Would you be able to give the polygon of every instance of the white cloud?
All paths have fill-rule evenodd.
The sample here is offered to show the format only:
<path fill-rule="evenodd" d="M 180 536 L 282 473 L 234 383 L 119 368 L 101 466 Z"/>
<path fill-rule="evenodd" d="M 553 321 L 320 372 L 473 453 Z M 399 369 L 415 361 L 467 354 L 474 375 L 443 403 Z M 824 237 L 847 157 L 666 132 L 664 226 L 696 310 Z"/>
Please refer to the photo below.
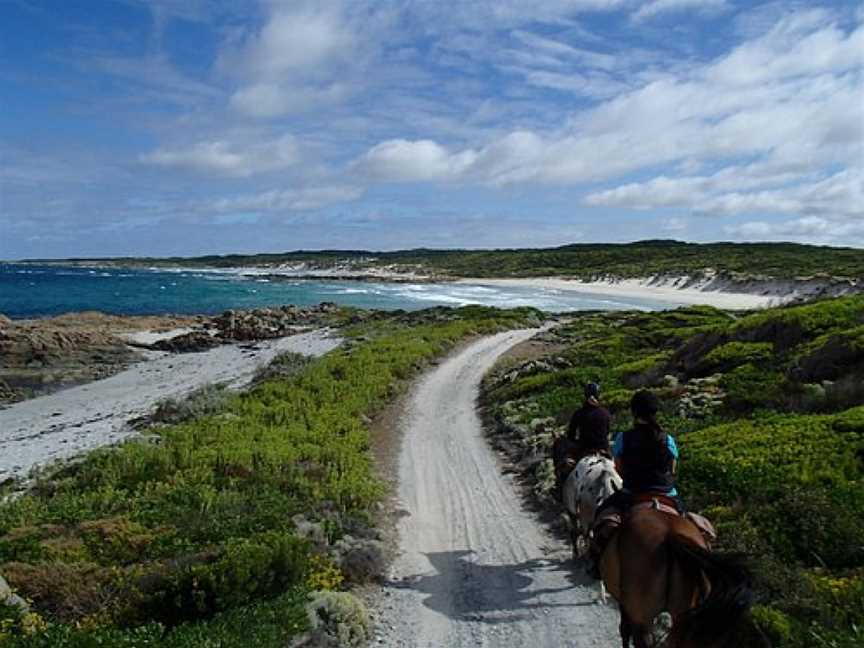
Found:
<path fill-rule="evenodd" d="M 442 2 L 432 1 L 403 3 L 406 10 L 412 14 L 419 23 L 427 25 L 429 31 L 455 28 L 474 30 L 504 29 L 533 22 L 562 22 L 584 13 L 609 11 L 628 5 L 632 0 L 487 0 L 479 2 Z"/>
<path fill-rule="evenodd" d="M 229 105 L 244 115 L 268 118 L 300 112 L 340 102 L 351 94 L 352 87 L 358 84 L 351 78 L 360 74 L 374 48 L 368 45 L 377 41 L 373 38 L 360 41 L 364 17 L 351 17 L 336 3 L 320 3 L 303 2 L 290 5 L 276 5 L 263 28 L 237 48 L 225 52 L 217 65 L 221 70 L 242 81 L 231 97 Z"/>
<path fill-rule="evenodd" d="M 643 4 L 633 15 L 634 20 L 643 20 L 653 18 L 659 14 L 694 10 L 700 12 L 710 12 L 712 13 L 725 10 L 729 8 L 728 0 L 652 0 Z"/>
<path fill-rule="evenodd" d="M 449 153 L 445 148 L 430 140 L 411 141 L 399 139 L 380 143 L 367 152 L 356 164 L 358 169 L 372 177 L 398 181 L 415 181 L 446 180 L 459 177 L 473 164 L 477 157 L 475 152 L 468 150 L 455 154 Z"/>
<path fill-rule="evenodd" d="M 864 221 L 859 221 L 840 223 L 830 219 L 816 216 L 809 216 L 781 222 L 751 221 L 725 228 L 726 233 L 737 238 L 753 239 L 793 240 L 798 241 L 846 246 L 861 245 L 864 241 Z"/>
<path fill-rule="evenodd" d="M 656 174 L 653 179 L 590 194 L 588 204 L 633 208 L 678 207 L 724 214 L 760 212 L 850 214 L 860 210 L 860 196 L 853 187 L 860 181 L 864 135 L 861 108 L 864 77 L 859 61 L 864 28 L 844 33 L 825 13 L 816 11 L 792 14 L 759 38 L 744 43 L 718 59 L 665 74 L 573 116 L 562 129 L 517 130 L 470 147 L 448 147 L 429 139 L 384 141 L 367 152 L 358 163 L 372 169 L 376 178 L 398 181 L 448 180 L 496 185 L 552 183 L 570 185 L 613 180 L 635 172 Z M 711 175 L 672 175 L 673 167 L 712 169 Z M 734 70 L 750 70 L 758 69 L 758 84 Z M 567 51 L 552 44 L 544 48 L 557 54 Z"/>
<path fill-rule="evenodd" d="M 851 70 L 860 70 L 864 60 L 864 30 L 860 27 L 850 34 L 845 33 L 821 10 L 812 10 L 789 14 L 779 21 L 763 36 L 744 43 L 728 55 L 706 69 L 704 73 L 706 79 L 731 88 L 741 86 L 770 83 L 824 73 L 836 74 Z"/>
<path fill-rule="evenodd" d="M 621 207 L 641 209 L 682 208 L 696 212 L 725 215 L 745 213 L 796 214 L 814 214 L 827 215 L 836 219 L 861 219 L 864 214 L 864 169 L 846 170 L 817 181 L 801 182 L 799 177 L 796 184 L 773 189 L 759 189 L 759 182 L 749 182 L 742 166 L 742 185 L 736 190 L 733 171 L 728 170 L 711 177 L 670 178 L 663 176 L 641 183 L 632 183 L 588 195 L 585 199 L 586 204 L 594 206 Z M 749 186 L 755 190 L 744 191 Z"/>
<path fill-rule="evenodd" d="M 360 187 L 335 185 L 333 186 L 317 186 L 286 189 L 276 189 L 208 201 L 194 205 L 197 211 L 216 213 L 230 213 L 254 211 L 285 212 L 312 210 L 335 204 L 352 201 L 362 196 L 363 191 Z"/>
<path fill-rule="evenodd" d="M 274 171 L 290 167 L 300 161 L 299 147 L 294 137 L 290 135 L 285 135 L 274 140 L 250 145 L 239 145 L 223 140 L 201 141 L 184 148 L 159 149 L 140 157 L 141 161 L 148 164 L 166 167 L 174 167 L 212 174 L 246 177 L 261 173 Z"/>
<path fill-rule="evenodd" d="M 298 72 L 303 73 L 340 62 L 349 58 L 354 44 L 355 36 L 334 7 L 324 4 L 315 6 L 302 4 L 298 7 L 281 7 L 275 10 L 262 30 L 246 44 L 238 63 L 240 69 L 253 77 L 275 79 L 287 73 Z"/>
<path fill-rule="evenodd" d="M 249 116 L 266 118 L 300 112 L 316 107 L 326 106 L 338 103 L 352 92 L 347 85 L 336 82 L 317 87 L 313 85 L 300 86 L 292 88 L 282 84 L 265 82 L 244 87 L 236 92 L 230 99 L 230 106 Z"/>

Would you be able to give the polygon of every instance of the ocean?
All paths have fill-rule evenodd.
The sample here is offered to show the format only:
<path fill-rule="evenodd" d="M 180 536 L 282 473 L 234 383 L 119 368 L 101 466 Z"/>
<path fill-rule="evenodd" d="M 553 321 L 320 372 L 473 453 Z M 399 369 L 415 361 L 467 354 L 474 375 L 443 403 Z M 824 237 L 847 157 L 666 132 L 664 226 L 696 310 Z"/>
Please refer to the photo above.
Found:
<path fill-rule="evenodd" d="M 305 280 L 295 279 L 272 281 L 250 273 L 248 269 L 213 270 L 209 269 L 121 268 L 99 268 L 0 264 L 0 313 L 12 318 L 29 318 L 92 310 L 121 315 L 168 314 L 214 314 L 229 309 L 243 309 L 288 304 L 310 306 L 325 301 L 365 308 L 415 310 L 437 305 L 454 306 L 477 304 L 500 307 L 532 306 L 549 312 L 625 309 L 654 310 L 675 307 L 673 303 L 649 299 L 625 298 L 537 288 L 445 283 L 427 284 Z"/>

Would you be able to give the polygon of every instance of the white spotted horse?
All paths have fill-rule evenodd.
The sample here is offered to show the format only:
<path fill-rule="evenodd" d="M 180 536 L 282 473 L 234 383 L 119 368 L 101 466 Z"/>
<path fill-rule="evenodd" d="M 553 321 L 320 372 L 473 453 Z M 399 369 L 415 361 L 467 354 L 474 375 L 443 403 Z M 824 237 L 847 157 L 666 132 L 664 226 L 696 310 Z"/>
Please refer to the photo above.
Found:
<path fill-rule="evenodd" d="M 622 480 L 616 470 L 612 460 L 601 454 L 591 454 L 581 459 L 565 480 L 562 490 L 562 498 L 571 523 L 571 539 L 573 543 L 573 559 L 581 558 L 587 550 L 590 530 L 594 521 L 596 510 L 605 499 L 622 488 Z"/>

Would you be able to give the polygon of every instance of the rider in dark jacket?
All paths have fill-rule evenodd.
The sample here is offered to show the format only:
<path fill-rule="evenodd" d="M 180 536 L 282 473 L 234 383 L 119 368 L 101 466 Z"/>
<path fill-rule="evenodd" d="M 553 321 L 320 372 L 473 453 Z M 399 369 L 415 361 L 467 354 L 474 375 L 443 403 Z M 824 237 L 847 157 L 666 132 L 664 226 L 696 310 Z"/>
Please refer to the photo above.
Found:
<path fill-rule="evenodd" d="M 569 423 L 567 435 L 570 440 L 576 444 L 577 461 L 587 455 L 600 452 L 609 455 L 610 451 L 609 436 L 611 421 L 611 417 L 607 409 L 600 404 L 600 385 L 592 382 L 585 385 L 584 390 L 585 399 L 582 407 L 575 411 Z"/>
<path fill-rule="evenodd" d="M 556 478 L 556 493 L 560 496 L 564 481 L 575 466 L 582 458 L 590 454 L 601 452 L 610 456 L 609 433 L 611 417 L 607 409 L 600 404 L 600 386 L 594 382 L 584 385 L 584 401 L 582 407 L 575 411 L 571 418 L 566 435 L 556 439 L 553 444 L 552 455 Z"/>

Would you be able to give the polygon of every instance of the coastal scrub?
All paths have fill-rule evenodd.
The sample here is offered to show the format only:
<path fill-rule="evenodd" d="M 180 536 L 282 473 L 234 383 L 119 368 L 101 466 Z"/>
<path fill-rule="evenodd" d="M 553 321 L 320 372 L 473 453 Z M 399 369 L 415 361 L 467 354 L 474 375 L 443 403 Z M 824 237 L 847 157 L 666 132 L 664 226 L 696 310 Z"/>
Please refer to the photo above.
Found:
<path fill-rule="evenodd" d="M 368 422 L 425 363 L 470 336 L 539 322 L 539 314 L 530 308 L 504 312 L 479 306 L 383 316 L 346 328 L 347 344 L 326 356 L 262 382 L 246 393 L 220 400 L 219 408 L 202 408 L 202 416 L 151 430 L 157 440 L 133 441 L 89 455 L 84 461 L 42 478 L 28 494 L 0 506 L 0 571 L 18 592 L 29 600 L 45 627 L 37 632 L 26 631 L 21 618 L 10 615 L 4 646 L 111 646 L 194 645 L 204 636 L 219 646 L 251 645 L 228 626 L 235 621 L 255 620 L 256 646 L 283 646 L 287 638 L 306 628 L 307 617 L 302 611 L 309 588 L 338 588 L 363 571 L 349 566 L 351 553 L 377 541 L 373 514 L 386 489 L 373 472 Z"/>

